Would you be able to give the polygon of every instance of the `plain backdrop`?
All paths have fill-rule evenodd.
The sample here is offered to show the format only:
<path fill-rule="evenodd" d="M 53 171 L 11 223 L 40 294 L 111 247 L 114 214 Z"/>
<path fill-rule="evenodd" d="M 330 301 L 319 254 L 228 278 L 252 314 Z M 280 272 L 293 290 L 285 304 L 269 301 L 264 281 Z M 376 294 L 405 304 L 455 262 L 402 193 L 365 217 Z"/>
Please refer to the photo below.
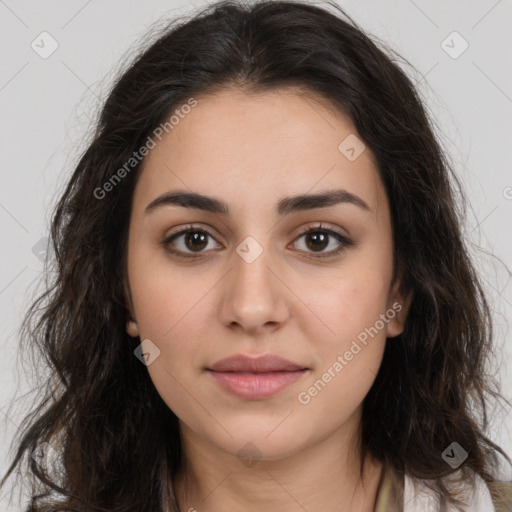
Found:
<path fill-rule="evenodd" d="M 18 332 L 21 319 L 41 275 L 51 209 L 78 159 L 91 123 L 123 55 L 145 34 L 153 23 L 191 12 L 205 3 L 171 0 L 48 0 L 44 1 L 0 0 L 0 218 L 1 240 L 0 263 L 0 471 L 2 475 L 7 467 L 8 444 L 18 430 L 22 415 L 32 402 L 13 407 L 12 398 L 28 391 L 38 366 L 36 360 L 25 375 L 17 366 Z M 495 321 L 496 360 L 491 371 L 499 376 L 504 396 L 512 399 L 512 336 L 510 330 L 512 311 L 512 174 L 510 165 L 512 160 L 512 2 L 508 0 L 488 0 L 428 2 L 424 0 L 355 0 L 339 2 L 355 20 L 370 33 L 382 39 L 407 59 L 418 71 L 405 68 L 417 85 L 440 129 L 439 134 L 464 185 L 470 206 L 464 231 L 489 296 Z M 490 436 L 512 454 L 512 412 L 506 409 L 495 409 Z"/>

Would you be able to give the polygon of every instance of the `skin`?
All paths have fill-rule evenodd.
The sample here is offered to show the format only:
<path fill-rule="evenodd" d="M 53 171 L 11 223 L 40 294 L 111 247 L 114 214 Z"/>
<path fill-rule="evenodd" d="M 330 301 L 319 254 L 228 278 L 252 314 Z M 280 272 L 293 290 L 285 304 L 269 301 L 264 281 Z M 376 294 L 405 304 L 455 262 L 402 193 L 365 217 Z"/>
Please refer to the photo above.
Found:
<path fill-rule="evenodd" d="M 179 418 L 186 466 L 173 483 L 181 510 L 218 512 L 228 510 L 265 511 L 342 510 L 373 511 L 382 467 L 370 457 L 362 481 L 359 476 L 359 445 L 357 438 L 361 423 L 361 405 L 379 370 L 386 341 L 402 332 L 409 301 L 397 293 L 399 282 L 392 283 L 393 256 L 392 229 L 387 197 L 369 147 L 352 162 L 337 149 L 341 141 L 356 131 L 351 120 L 318 98 L 297 89 L 280 90 L 254 95 L 228 88 L 214 95 L 197 97 L 198 104 L 148 153 L 134 193 L 128 240 L 127 289 L 133 319 L 126 324 L 129 335 L 151 340 L 161 352 L 147 368 L 158 393 Z M 253 400 L 239 398 L 223 391 L 204 368 L 234 353 L 256 356 L 272 353 L 310 369 L 299 381 L 267 399 Z M 352 341 L 397 302 L 404 306 L 307 405 L 298 402 L 298 394 L 309 389 L 350 348 Z M 348 203 L 278 216 L 274 208 L 281 197 L 342 188 L 362 198 L 370 210 Z M 214 196 L 227 202 L 232 213 L 229 217 L 168 204 L 145 214 L 145 207 L 161 194 L 179 189 Z M 341 246 L 334 236 L 316 245 L 300 229 L 321 224 L 355 242 L 333 258 L 318 258 Z M 190 224 L 210 232 L 204 243 L 188 242 L 183 234 L 168 245 L 195 257 L 184 260 L 167 252 L 161 241 Z M 256 239 L 263 252 L 249 264 L 235 250 L 248 235 Z M 236 454 L 249 442 L 257 448 L 259 458 L 250 466 Z"/>

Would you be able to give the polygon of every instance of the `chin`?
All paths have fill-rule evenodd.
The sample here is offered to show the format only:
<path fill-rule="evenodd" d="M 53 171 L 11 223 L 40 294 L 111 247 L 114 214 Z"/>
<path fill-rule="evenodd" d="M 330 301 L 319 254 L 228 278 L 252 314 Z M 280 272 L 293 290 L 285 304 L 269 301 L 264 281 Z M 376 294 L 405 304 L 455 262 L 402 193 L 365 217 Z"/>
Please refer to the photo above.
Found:
<path fill-rule="evenodd" d="M 266 428 L 261 431 L 257 431 L 253 428 L 245 430 L 238 430 L 236 435 L 228 439 L 224 435 L 221 443 L 218 439 L 210 440 L 219 446 L 219 448 L 241 459 L 256 460 L 266 460 L 270 461 L 284 458 L 299 450 L 303 444 L 302 440 L 298 439 L 294 432 L 290 432 L 289 429 L 284 429 L 279 433 Z"/>

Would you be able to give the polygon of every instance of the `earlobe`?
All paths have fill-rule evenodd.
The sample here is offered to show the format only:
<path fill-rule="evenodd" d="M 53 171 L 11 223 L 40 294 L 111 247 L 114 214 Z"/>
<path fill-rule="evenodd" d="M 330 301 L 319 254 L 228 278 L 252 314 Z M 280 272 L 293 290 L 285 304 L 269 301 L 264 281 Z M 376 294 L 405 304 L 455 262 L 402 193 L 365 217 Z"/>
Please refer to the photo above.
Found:
<path fill-rule="evenodd" d="M 389 301 L 388 302 L 388 308 L 386 314 L 389 320 L 387 324 L 386 333 L 386 338 L 392 338 L 398 336 L 403 332 L 405 324 L 410 308 L 413 296 L 412 290 L 407 293 L 407 294 L 399 292 L 400 288 L 400 280 L 395 285 Z"/>
<path fill-rule="evenodd" d="M 131 299 L 131 294 L 129 288 L 125 282 L 125 305 L 129 314 L 129 318 L 126 323 L 126 331 L 130 337 L 138 337 L 140 333 L 138 327 L 137 322 L 134 316 L 132 300 Z"/>
<path fill-rule="evenodd" d="M 139 334 L 139 329 L 137 324 L 135 320 L 131 317 L 126 323 L 126 331 L 130 337 L 138 337 L 140 333 Z"/>

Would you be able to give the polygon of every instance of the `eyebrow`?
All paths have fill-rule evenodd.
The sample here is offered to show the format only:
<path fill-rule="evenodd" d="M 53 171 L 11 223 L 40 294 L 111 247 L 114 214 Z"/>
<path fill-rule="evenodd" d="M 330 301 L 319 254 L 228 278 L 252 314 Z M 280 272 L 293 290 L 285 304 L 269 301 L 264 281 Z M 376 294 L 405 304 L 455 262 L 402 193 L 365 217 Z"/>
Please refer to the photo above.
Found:
<path fill-rule="evenodd" d="M 354 205 L 366 211 L 372 211 L 366 202 L 358 196 L 344 189 L 330 190 L 314 194 L 301 194 L 282 198 L 277 204 L 276 211 L 279 216 L 287 215 L 294 212 L 310 210 L 318 208 L 324 208 L 344 203 Z M 196 209 L 216 214 L 227 216 L 231 214 L 227 203 L 220 199 L 196 193 L 183 191 L 170 191 L 159 196 L 146 206 L 145 212 L 149 213 L 161 207 L 168 205 L 177 205 L 182 207 Z"/>

